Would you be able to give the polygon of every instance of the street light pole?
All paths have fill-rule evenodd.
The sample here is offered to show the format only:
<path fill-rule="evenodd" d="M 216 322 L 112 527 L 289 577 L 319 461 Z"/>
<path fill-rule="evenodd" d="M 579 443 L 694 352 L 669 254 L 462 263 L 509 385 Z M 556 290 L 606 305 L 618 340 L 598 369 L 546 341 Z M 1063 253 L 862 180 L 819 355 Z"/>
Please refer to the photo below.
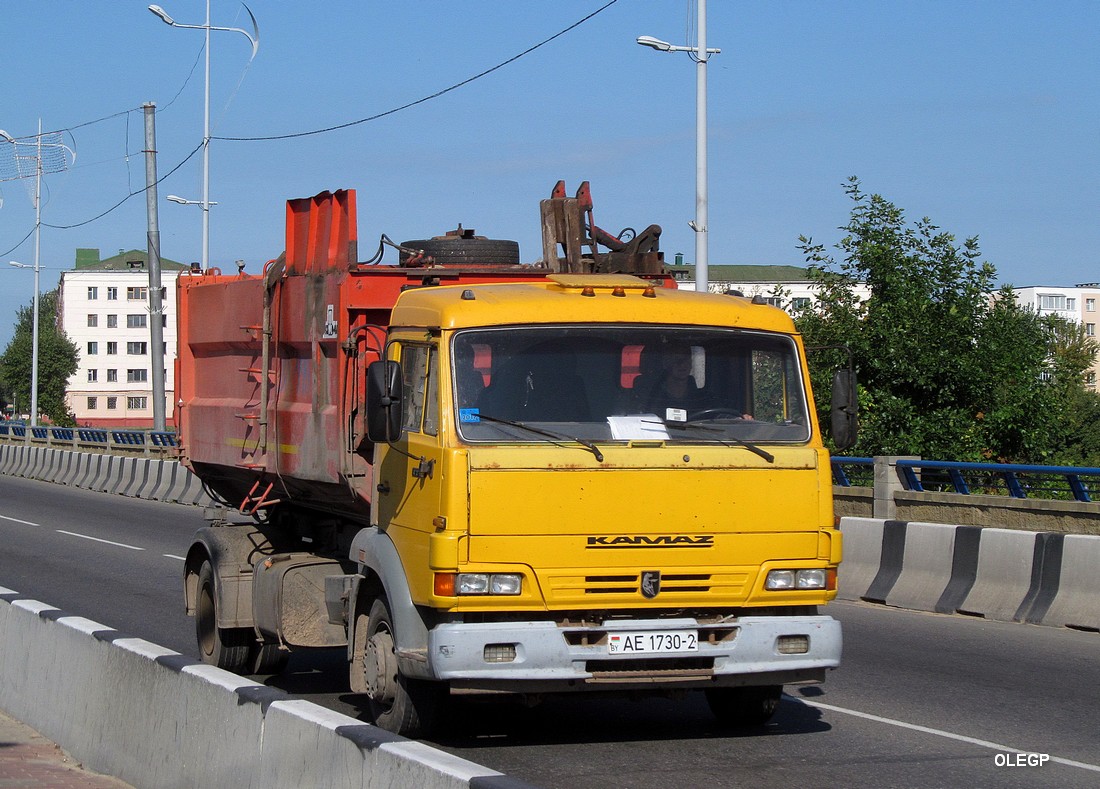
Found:
<path fill-rule="evenodd" d="M 34 281 L 32 337 L 31 413 L 30 411 L 31 427 L 38 425 L 38 394 L 39 348 L 40 256 L 41 220 L 41 193 L 42 159 L 41 155 L 42 141 L 42 121 L 39 117 L 38 126 L 35 195 L 34 203 L 35 207 Z"/>
<path fill-rule="evenodd" d="M 201 206 L 203 214 L 202 235 L 202 251 L 201 264 L 204 271 L 209 268 L 210 219 L 209 215 L 210 207 L 216 203 L 210 201 L 210 185 L 209 181 L 210 161 L 210 95 L 211 73 L 211 30 L 242 33 L 252 44 L 252 55 L 250 59 L 255 57 L 259 44 L 259 30 L 254 16 L 246 4 L 244 7 L 251 20 L 253 28 L 252 34 L 240 28 L 212 26 L 210 0 L 206 0 L 205 23 L 201 25 L 191 25 L 178 23 L 158 5 L 149 5 L 148 9 L 170 26 L 185 29 L 200 29 L 205 31 L 205 67 L 203 152 L 203 181 Z"/>
<path fill-rule="evenodd" d="M 639 36 L 636 43 L 664 52 L 688 52 L 697 65 L 696 108 L 696 198 L 695 219 L 688 225 L 694 230 L 696 256 L 695 282 L 696 292 L 707 292 L 709 288 L 708 253 L 708 194 L 707 171 L 707 81 L 706 68 L 710 55 L 721 53 L 720 49 L 706 47 L 706 0 L 697 0 L 697 45 L 693 47 L 676 46 L 650 36 Z"/>

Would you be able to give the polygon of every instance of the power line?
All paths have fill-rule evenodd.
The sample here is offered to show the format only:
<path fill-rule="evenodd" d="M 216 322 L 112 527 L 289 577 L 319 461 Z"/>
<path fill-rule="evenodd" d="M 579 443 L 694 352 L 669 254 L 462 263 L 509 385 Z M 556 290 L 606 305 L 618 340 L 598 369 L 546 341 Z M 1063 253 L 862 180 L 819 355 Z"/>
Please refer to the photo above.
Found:
<path fill-rule="evenodd" d="M 108 209 L 97 215 L 85 221 L 69 225 L 57 225 L 42 222 L 43 226 L 55 229 L 73 229 L 93 222 L 112 212 L 133 197 L 143 194 L 149 189 L 149 185 L 139 190 L 131 192 Z M 204 146 L 200 142 L 187 156 L 163 176 L 156 181 L 157 186 L 172 175 L 192 158 Z"/>
<path fill-rule="evenodd" d="M 585 23 L 619 1 L 611 0 L 607 3 L 573 24 L 516 55 L 486 70 L 437 92 L 400 106 L 365 118 L 315 130 L 277 135 L 250 137 L 211 136 L 214 140 L 243 142 L 258 141 L 270 141 L 299 138 L 337 131 L 383 118 L 440 97 L 490 74 L 508 65 L 533 52 Z"/>

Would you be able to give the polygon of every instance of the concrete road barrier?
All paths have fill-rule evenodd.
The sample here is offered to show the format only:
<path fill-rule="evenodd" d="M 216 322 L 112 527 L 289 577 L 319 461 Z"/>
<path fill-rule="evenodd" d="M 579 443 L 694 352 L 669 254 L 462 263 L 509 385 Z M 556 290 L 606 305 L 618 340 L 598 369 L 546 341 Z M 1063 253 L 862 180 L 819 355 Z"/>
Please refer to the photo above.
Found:
<path fill-rule="evenodd" d="M 842 535 L 843 560 L 840 566 L 838 580 L 838 598 L 848 600 L 861 600 L 878 574 L 881 562 L 884 520 L 855 517 L 846 517 L 841 519 L 840 528 Z"/>
<path fill-rule="evenodd" d="M 1072 535 L 956 525 L 844 517 L 839 525 L 844 536 L 844 558 L 840 568 L 838 599 L 868 601 L 917 610 L 973 615 L 1003 621 L 1014 621 L 1100 631 L 1100 536 Z"/>
<path fill-rule="evenodd" d="M 1004 621 L 1013 621 L 1032 585 L 1032 571 L 1037 533 L 995 528 L 981 529 L 976 570 L 975 581 L 968 593 L 956 608 L 956 612 Z"/>
<path fill-rule="evenodd" d="M 1056 591 L 1050 604 L 1041 614 L 1030 612 L 1041 624 L 1100 630 L 1100 537 L 1080 535 L 1065 535 L 1061 547 L 1061 559 Z M 1027 619 L 1032 622 L 1032 615 Z"/>
<path fill-rule="evenodd" d="M 887 605 L 929 611 L 945 590 L 950 577 L 951 558 L 954 544 L 955 527 L 930 524 L 906 523 L 901 569 L 887 593 L 881 597 Z"/>
<path fill-rule="evenodd" d="M 182 789 L 186 787 L 287 788 L 321 786 L 331 789 L 383 787 L 518 789 L 527 785 L 479 765 L 395 735 L 241 677 L 198 662 L 151 643 L 125 635 L 90 620 L 73 616 L 0 587 L 0 708 L 44 734 L 89 768 L 147 789 Z"/>

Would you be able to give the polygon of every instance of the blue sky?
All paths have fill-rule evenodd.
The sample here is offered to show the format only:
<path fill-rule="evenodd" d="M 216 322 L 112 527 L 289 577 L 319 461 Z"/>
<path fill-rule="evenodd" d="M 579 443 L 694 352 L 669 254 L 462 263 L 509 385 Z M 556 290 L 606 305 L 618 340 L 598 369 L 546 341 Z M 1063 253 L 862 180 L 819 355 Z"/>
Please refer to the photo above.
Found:
<path fill-rule="evenodd" d="M 709 65 L 710 263 L 801 265 L 799 233 L 832 244 L 851 207 L 840 186 L 850 174 L 904 209 L 911 220 L 927 216 L 960 239 L 976 234 L 1001 283 L 1067 285 L 1100 280 L 1100 260 L 1094 243 L 1100 199 L 1100 2 L 954 2 L 858 0 L 762 2 L 709 1 L 708 45 L 723 49 Z M 229 271 L 239 258 L 254 272 L 283 249 L 284 200 L 339 188 L 358 189 L 360 258 L 371 256 L 382 233 L 397 241 L 434 236 L 461 224 L 489 237 L 518 240 L 525 263 L 540 257 L 538 203 L 561 178 L 572 192 L 583 179 L 592 182 L 596 223 L 609 230 L 661 224 L 665 254 L 694 260 L 695 66 L 685 54 L 659 53 L 633 43 L 643 33 L 686 45 L 695 6 L 685 0 L 620 0 L 575 29 L 484 78 L 401 112 L 335 132 L 275 142 L 213 142 L 211 153 L 211 262 Z M 44 178 L 41 247 L 43 291 L 53 286 L 80 247 L 98 247 L 104 256 L 146 245 L 145 199 L 139 194 L 99 220 L 81 225 L 145 185 L 141 103 L 157 103 L 158 169 L 162 178 L 196 148 L 202 138 L 203 32 L 170 28 L 146 10 L 146 0 L 6 0 L 0 7 L 5 68 L 0 69 L 0 128 L 17 138 L 44 129 L 70 129 L 78 158 L 72 170 Z M 366 118 L 436 93 L 513 57 L 599 9 L 608 0 L 422 0 L 301 3 L 249 0 L 260 27 L 260 51 L 249 67 L 250 46 L 238 33 L 213 33 L 211 101 L 214 137 L 254 137 L 303 132 Z M 10 339 L 16 308 L 31 301 L 32 277 L 6 261 L 33 262 L 33 205 L 22 181 L 0 182 L 0 350 Z M 201 197 L 201 163 L 197 154 L 160 184 L 161 255 L 187 263 L 201 254 L 201 210 L 164 201 L 166 194 Z M 247 15 L 236 1 L 212 0 L 213 25 L 248 26 Z M 160 0 L 177 22 L 202 24 L 203 0 Z"/>

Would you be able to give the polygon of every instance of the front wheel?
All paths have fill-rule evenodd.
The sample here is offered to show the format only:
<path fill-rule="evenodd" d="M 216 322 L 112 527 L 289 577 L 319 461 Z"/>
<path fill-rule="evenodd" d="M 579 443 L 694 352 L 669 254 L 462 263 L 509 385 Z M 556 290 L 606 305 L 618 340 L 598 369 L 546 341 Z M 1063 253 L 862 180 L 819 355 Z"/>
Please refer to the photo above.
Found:
<path fill-rule="evenodd" d="M 369 614 L 360 614 L 356 617 L 350 678 L 352 692 L 365 693 L 375 725 L 402 736 L 418 737 L 430 732 L 437 722 L 448 693 L 446 687 L 441 683 L 407 678 L 399 672 L 396 654 L 396 641 L 393 621 L 386 599 L 378 598 L 373 601 Z"/>
<path fill-rule="evenodd" d="M 782 692 L 782 685 L 764 686 L 713 688 L 705 690 L 706 698 L 712 712 L 722 725 L 740 728 L 761 726 L 767 723 L 777 711 Z"/>
<path fill-rule="evenodd" d="M 203 662 L 236 673 L 241 673 L 248 668 L 250 648 L 255 639 L 252 630 L 247 628 L 220 628 L 217 624 L 216 592 L 213 569 L 210 561 L 204 561 L 198 576 L 198 594 L 195 616 L 197 641 Z"/>

